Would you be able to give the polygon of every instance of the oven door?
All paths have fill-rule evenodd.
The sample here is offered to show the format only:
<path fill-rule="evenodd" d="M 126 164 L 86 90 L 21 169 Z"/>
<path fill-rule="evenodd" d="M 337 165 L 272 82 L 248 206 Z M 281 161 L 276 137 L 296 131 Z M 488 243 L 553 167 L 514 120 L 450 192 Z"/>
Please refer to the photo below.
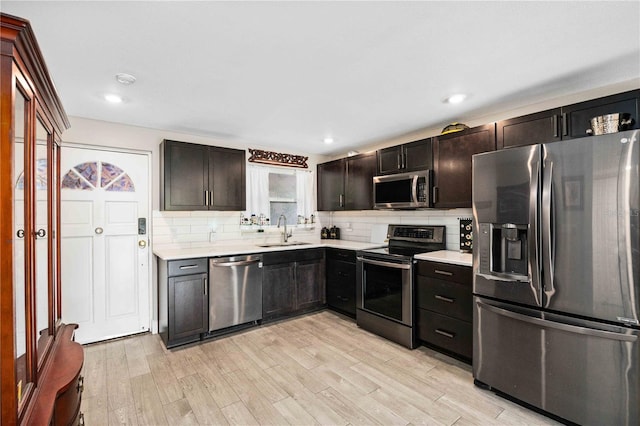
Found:
<path fill-rule="evenodd" d="M 358 265 L 357 307 L 368 312 L 400 323 L 411 327 L 413 323 L 413 305 L 412 296 L 413 278 L 411 261 L 398 262 L 391 260 L 372 259 L 365 256 L 358 256 Z"/>

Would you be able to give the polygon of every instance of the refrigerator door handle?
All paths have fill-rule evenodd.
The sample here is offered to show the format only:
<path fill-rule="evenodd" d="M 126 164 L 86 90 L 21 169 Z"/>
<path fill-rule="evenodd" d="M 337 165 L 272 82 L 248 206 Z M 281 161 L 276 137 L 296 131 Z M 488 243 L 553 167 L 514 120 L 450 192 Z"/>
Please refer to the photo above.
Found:
<path fill-rule="evenodd" d="M 529 205 L 529 220 L 531 235 L 535 237 L 528 239 L 528 249 L 531 254 L 528 258 L 528 268 L 530 276 L 531 287 L 534 293 L 536 304 L 541 307 L 541 289 L 539 266 L 540 252 L 539 241 L 537 237 L 539 225 L 538 213 L 540 176 L 540 159 L 538 154 L 535 160 L 534 167 L 531 167 L 531 187 Z"/>
<path fill-rule="evenodd" d="M 543 271 L 545 283 L 544 290 L 545 296 L 544 306 L 548 307 L 551 299 L 555 293 L 554 280 L 554 250 L 555 242 L 553 234 L 553 187 L 552 183 L 553 175 L 553 161 L 545 161 L 544 168 L 542 203 L 542 217 Z"/>
<path fill-rule="evenodd" d="M 615 332 L 596 329 L 561 323 L 550 320 L 533 317 L 490 305 L 477 300 L 476 303 L 480 309 L 484 309 L 498 315 L 505 316 L 520 321 L 535 325 L 539 327 L 547 328 L 551 328 L 571 333 L 591 336 L 595 337 L 628 342 L 635 342 L 639 339 L 637 335 L 617 333 Z"/>

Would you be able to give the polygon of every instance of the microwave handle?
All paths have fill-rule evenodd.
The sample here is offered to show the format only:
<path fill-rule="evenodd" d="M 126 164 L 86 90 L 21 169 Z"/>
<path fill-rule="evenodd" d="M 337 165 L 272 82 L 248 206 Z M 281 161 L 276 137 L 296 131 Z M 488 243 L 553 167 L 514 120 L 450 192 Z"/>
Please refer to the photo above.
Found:
<path fill-rule="evenodd" d="M 418 184 L 418 177 L 416 174 L 412 179 L 412 199 L 413 203 L 417 204 L 418 202 L 418 196 L 417 192 Z"/>
<path fill-rule="evenodd" d="M 437 186 L 434 186 L 433 189 L 433 198 L 432 203 L 434 204 L 438 202 L 438 198 L 439 190 Z"/>

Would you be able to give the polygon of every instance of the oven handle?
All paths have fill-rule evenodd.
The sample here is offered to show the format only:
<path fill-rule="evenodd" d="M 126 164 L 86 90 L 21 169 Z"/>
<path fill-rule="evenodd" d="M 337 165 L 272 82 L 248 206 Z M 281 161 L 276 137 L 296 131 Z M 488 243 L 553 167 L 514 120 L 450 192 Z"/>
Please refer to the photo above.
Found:
<path fill-rule="evenodd" d="M 398 269 L 407 269 L 407 270 L 412 268 L 412 264 L 401 264 L 389 262 L 379 261 L 361 257 L 357 257 L 357 260 L 361 261 L 364 263 L 366 263 L 374 265 L 388 267 Z"/>

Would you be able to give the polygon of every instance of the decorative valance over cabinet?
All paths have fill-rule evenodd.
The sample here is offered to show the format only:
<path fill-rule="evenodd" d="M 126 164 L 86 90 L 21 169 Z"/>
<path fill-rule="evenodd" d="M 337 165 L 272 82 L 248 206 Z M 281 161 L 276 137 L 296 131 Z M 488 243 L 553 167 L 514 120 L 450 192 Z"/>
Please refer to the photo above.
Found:
<path fill-rule="evenodd" d="M 79 407 L 81 383 L 82 347 L 72 341 L 74 327 L 61 324 L 60 217 L 60 167 L 59 146 L 61 134 L 70 125 L 55 90 L 29 22 L 1 13 L 0 112 L 0 326 L 1 424 L 70 424 L 80 418 Z"/>

